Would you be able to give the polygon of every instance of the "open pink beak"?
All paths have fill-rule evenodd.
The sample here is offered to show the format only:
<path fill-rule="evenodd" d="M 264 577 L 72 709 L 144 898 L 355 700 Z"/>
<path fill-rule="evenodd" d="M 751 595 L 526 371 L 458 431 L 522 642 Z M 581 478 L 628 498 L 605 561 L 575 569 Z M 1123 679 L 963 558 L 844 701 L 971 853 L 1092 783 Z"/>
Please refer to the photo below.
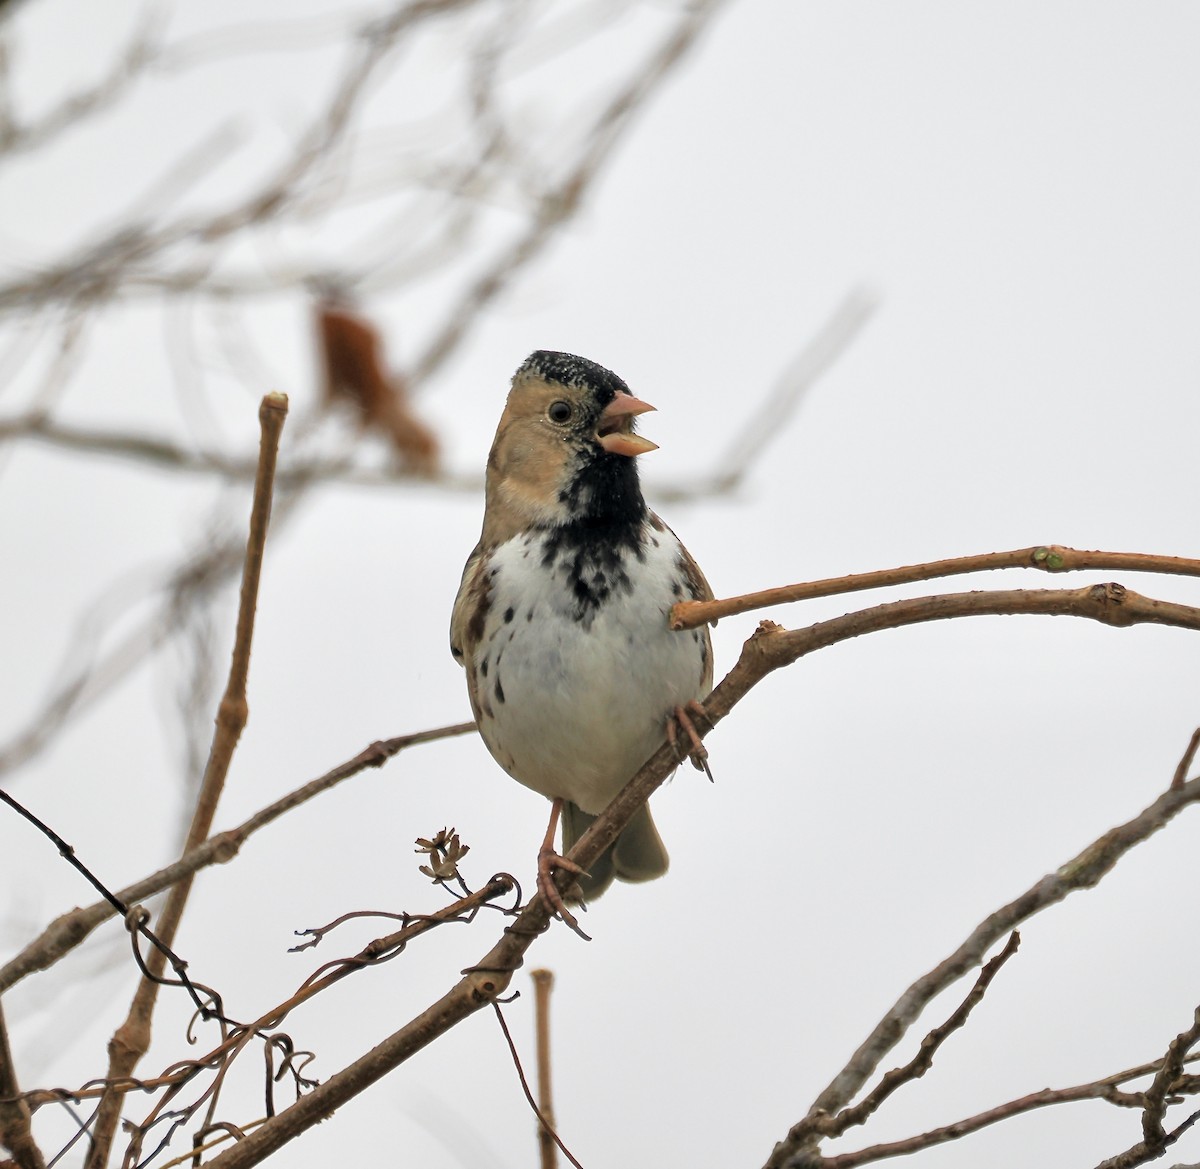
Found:
<path fill-rule="evenodd" d="M 597 441 L 608 452 L 632 457 L 657 449 L 658 445 L 634 433 L 631 429 L 632 420 L 636 415 L 655 410 L 653 406 L 629 394 L 618 393 L 613 400 L 602 412 L 598 420 Z"/>

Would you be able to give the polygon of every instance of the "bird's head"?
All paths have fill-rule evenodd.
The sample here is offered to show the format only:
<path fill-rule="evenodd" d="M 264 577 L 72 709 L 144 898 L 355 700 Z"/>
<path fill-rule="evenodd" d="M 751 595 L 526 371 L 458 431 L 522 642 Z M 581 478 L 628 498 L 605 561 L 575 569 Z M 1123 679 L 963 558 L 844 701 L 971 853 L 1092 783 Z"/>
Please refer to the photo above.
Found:
<path fill-rule="evenodd" d="M 488 460 L 486 539 L 503 540 L 525 527 L 558 527 L 571 523 L 614 524 L 640 522 L 646 511 L 638 480 L 635 457 L 655 449 L 657 445 L 634 433 L 635 417 L 655 408 L 632 395 L 625 381 L 601 365 L 567 353 L 539 350 L 530 355 L 516 372 Z"/>

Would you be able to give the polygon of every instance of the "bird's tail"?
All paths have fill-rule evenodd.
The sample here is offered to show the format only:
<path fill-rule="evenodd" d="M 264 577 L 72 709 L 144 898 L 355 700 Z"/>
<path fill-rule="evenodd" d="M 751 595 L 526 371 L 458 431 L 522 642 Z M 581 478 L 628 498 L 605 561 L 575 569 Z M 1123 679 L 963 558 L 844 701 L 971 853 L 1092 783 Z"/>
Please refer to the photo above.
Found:
<path fill-rule="evenodd" d="M 591 864 L 589 874 L 580 877 L 578 883 L 586 902 L 601 896 L 615 878 L 628 882 L 644 882 L 660 877 L 667 871 L 669 860 L 667 852 L 653 821 L 648 807 L 643 805 L 610 848 Z M 563 853 L 565 856 L 596 818 L 569 802 L 564 802 L 562 817 Z"/>

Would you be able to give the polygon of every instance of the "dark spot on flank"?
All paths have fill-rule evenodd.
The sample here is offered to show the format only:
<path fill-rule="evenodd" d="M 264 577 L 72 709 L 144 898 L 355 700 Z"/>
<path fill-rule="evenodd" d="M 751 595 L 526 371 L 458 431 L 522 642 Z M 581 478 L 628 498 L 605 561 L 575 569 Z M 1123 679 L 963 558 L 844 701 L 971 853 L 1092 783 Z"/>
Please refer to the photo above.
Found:
<path fill-rule="evenodd" d="M 682 586 L 677 580 L 672 587 L 672 592 L 673 596 L 678 597 L 682 596 Z"/>
<path fill-rule="evenodd" d="M 499 678 L 497 677 L 494 688 L 494 693 L 496 698 L 499 703 L 505 703 L 506 700 L 504 692 Z"/>
<path fill-rule="evenodd" d="M 526 621 L 532 623 L 534 612 L 532 607 L 527 613 Z"/>
<path fill-rule="evenodd" d="M 473 591 L 473 606 L 467 629 L 467 644 L 476 644 L 483 638 L 487 616 L 490 606 L 485 592 L 476 587 Z"/>
<path fill-rule="evenodd" d="M 463 651 L 460 647 L 452 645 L 451 648 L 452 655 L 457 659 L 461 659 L 463 656 Z"/>
<path fill-rule="evenodd" d="M 510 606 L 506 610 L 503 616 L 504 623 L 511 623 L 514 617 L 514 608 Z"/>
<path fill-rule="evenodd" d="M 487 677 L 489 666 L 489 660 L 485 658 L 480 667 L 480 673 L 483 677 Z"/>

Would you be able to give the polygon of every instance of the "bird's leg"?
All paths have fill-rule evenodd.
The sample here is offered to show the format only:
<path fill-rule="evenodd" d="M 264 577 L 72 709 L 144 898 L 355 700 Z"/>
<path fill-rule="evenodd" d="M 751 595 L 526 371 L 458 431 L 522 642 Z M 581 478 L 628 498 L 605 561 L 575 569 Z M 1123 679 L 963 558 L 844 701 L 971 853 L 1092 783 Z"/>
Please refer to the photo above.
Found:
<path fill-rule="evenodd" d="M 699 702 L 692 700 L 685 707 L 677 705 L 667 722 L 667 737 L 670 744 L 676 751 L 681 761 L 685 757 L 690 757 L 693 766 L 698 770 L 703 770 L 712 783 L 713 778 L 708 762 L 708 753 L 696 729 L 691 715 L 694 714 L 709 722 L 707 713 Z M 685 751 L 679 740 L 678 731 L 681 727 L 690 742 L 690 749 Z"/>
<path fill-rule="evenodd" d="M 537 888 L 552 911 L 571 929 L 586 940 L 592 940 L 579 926 L 577 920 L 565 906 L 554 879 L 554 870 L 564 870 L 577 876 L 586 875 L 586 870 L 557 853 L 554 847 L 555 839 L 563 804 L 561 797 L 552 801 L 550 821 L 538 855 Z"/>

